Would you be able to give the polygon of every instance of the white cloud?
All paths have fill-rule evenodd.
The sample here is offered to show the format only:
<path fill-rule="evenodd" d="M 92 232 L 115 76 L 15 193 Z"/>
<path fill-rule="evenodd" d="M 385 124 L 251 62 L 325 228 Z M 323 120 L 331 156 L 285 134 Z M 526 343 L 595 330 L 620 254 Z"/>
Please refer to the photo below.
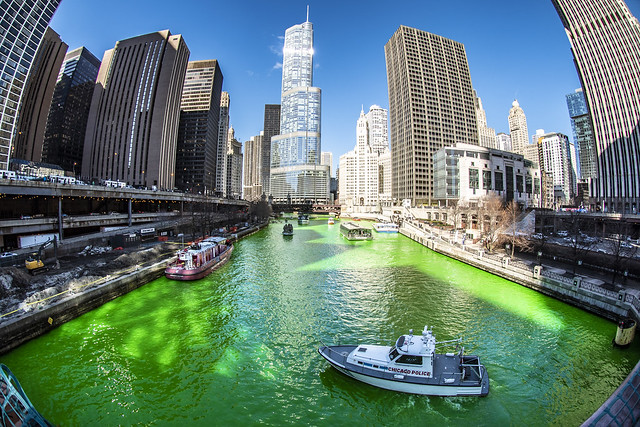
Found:
<path fill-rule="evenodd" d="M 281 62 L 277 62 L 272 68 L 274 70 L 278 69 L 282 69 L 283 65 Z"/>

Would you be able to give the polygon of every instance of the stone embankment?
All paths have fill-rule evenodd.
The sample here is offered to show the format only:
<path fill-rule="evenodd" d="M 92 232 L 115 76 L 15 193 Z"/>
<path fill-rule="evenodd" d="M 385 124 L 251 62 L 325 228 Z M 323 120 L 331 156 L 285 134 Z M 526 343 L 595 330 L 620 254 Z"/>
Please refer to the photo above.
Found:
<path fill-rule="evenodd" d="M 127 267 L 115 274 L 110 275 L 79 286 L 75 289 L 71 289 L 63 294 L 54 295 L 29 304 L 29 311 L 20 309 L 19 315 L 13 316 L 0 324 L 0 355 L 9 352 L 29 340 L 45 334 L 58 326 L 100 306 L 118 297 L 134 290 L 162 276 L 168 262 L 174 258 L 173 254 L 168 257 L 164 255 L 152 261 Z M 230 240 L 234 241 L 252 234 L 265 227 L 269 223 L 263 223 L 258 225 L 245 228 L 229 236 Z"/>
<path fill-rule="evenodd" d="M 640 321 L 640 292 L 636 289 L 624 289 L 616 292 L 600 287 L 588 277 L 577 275 L 572 278 L 568 278 L 558 272 L 548 271 L 541 265 L 531 266 L 505 256 L 487 255 L 480 249 L 457 244 L 424 229 L 406 220 L 399 231 L 404 235 L 439 253 L 532 289 L 614 321 L 627 317 Z M 640 420 L 640 361 L 626 379 L 612 395 L 582 426 L 637 425 Z"/>

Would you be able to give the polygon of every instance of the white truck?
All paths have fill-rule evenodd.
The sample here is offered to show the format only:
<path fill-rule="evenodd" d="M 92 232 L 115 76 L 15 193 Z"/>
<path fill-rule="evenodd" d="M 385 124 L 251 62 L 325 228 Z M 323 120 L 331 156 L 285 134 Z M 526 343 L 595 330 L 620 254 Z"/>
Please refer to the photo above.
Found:
<path fill-rule="evenodd" d="M 60 239 L 57 233 L 50 233 L 46 234 L 28 235 L 22 236 L 18 236 L 18 248 L 24 248 L 42 245 L 44 243 L 57 237 L 59 242 Z"/>

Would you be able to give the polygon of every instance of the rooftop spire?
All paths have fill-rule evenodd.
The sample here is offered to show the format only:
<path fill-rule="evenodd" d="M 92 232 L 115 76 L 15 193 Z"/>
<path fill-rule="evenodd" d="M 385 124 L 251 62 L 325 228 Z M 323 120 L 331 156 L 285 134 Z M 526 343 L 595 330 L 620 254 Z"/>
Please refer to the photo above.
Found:
<path fill-rule="evenodd" d="M 309 22 L 309 5 L 307 5 L 307 13 L 306 22 Z"/>

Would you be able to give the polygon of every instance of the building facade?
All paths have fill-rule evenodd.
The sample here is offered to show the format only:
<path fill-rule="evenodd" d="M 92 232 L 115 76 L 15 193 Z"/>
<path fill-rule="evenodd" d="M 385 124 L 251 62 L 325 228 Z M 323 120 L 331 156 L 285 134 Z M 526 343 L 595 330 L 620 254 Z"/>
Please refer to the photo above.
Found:
<path fill-rule="evenodd" d="M 215 194 L 219 196 L 226 196 L 227 182 L 227 165 L 228 155 L 230 119 L 230 97 L 228 92 L 224 91 L 221 93 L 220 108 L 220 114 L 218 126 L 217 153 L 216 175 Z"/>
<path fill-rule="evenodd" d="M 264 194 L 268 196 L 271 195 L 270 182 L 271 156 L 271 138 L 280 133 L 281 106 L 278 104 L 265 104 L 264 111 L 262 157 L 262 186 Z"/>
<path fill-rule="evenodd" d="M 91 104 L 83 155 L 82 176 L 90 181 L 117 180 L 136 186 L 173 190 L 175 181 L 176 149 L 178 130 L 180 119 L 180 103 L 189 54 L 186 44 L 181 35 L 171 35 L 169 29 L 118 41 L 114 48 L 105 52 L 99 72 Z"/>
<path fill-rule="evenodd" d="M 478 132 L 471 79 L 464 45 L 446 38 L 410 27 L 400 26 L 385 45 L 385 53 L 389 98 L 389 109 L 391 133 L 392 185 L 392 196 L 398 199 L 411 199 L 414 204 L 425 203 L 430 204 L 434 193 L 433 166 L 433 153 L 439 149 L 458 142 L 478 145 Z"/>
<path fill-rule="evenodd" d="M 540 169 L 546 173 L 550 174 L 553 183 L 554 193 L 554 207 L 559 207 L 563 205 L 571 205 L 576 192 L 576 184 L 574 172 L 571 160 L 571 154 L 569 138 L 561 133 L 553 132 L 551 133 L 542 133 L 538 134 L 538 142 L 540 157 Z"/>
<path fill-rule="evenodd" d="M 21 104 L 27 78 L 37 51 L 47 27 L 61 0 L 1 0 L 0 5 L 0 10 L 2 14 L 0 21 L 0 170 L 8 170 L 16 129 L 16 124 L 18 109 Z"/>
<path fill-rule="evenodd" d="M 18 113 L 14 143 L 13 157 L 25 160 L 38 162 L 42 161 L 42 156 L 47 120 L 58 75 L 68 47 L 60 38 L 58 34 L 49 27 L 47 27 L 31 67 Z"/>
<path fill-rule="evenodd" d="M 566 99 L 575 143 L 577 144 L 580 169 L 579 178 L 586 180 L 597 178 L 597 164 L 596 149 L 591 118 L 582 89 L 577 89 L 574 93 L 566 95 Z"/>
<path fill-rule="evenodd" d="M 445 147 L 437 151 L 434 156 L 434 167 L 436 183 L 436 197 L 442 205 L 447 206 L 453 201 L 466 206 L 476 203 L 482 198 L 492 194 L 497 195 L 507 201 L 513 200 L 525 207 L 538 207 L 540 203 L 541 185 L 541 179 L 540 170 L 536 164 L 515 153 L 467 144 L 458 143 L 450 147 Z"/>
<path fill-rule="evenodd" d="M 512 150 L 514 153 L 523 154 L 525 147 L 529 142 L 529 137 L 526 119 L 523 109 L 520 106 L 517 100 L 514 100 L 508 116 L 508 120 Z"/>
<path fill-rule="evenodd" d="M 262 166 L 263 134 L 261 131 L 261 134 L 250 138 L 250 140 L 245 142 L 244 146 L 243 165 L 243 199 L 250 201 L 259 201 L 263 193 L 262 174 Z"/>
<path fill-rule="evenodd" d="M 235 199 L 240 199 L 242 195 L 243 162 L 242 145 L 235 137 L 234 129 L 230 125 L 228 133 L 227 172 L 226 184 L 227 182 L 226 196 Z"/>
<path fill-rule="evenodd" d="M 82 159 L 86 128 L 95 83 L 100 65 L 100 61 L 86 47 L 80 47 L 67 53 L 59 73 L 52 100 L 47 122 L 43 146 L 42 161 L 52 164 L 57 164 L 67 171 L 72 171 L 74 175 L 79 174 L 82 168 Z"/>
<path fill-rule="evenodd" d="M 501 132 L 496 135 L 496 148 L 502 151 L 512 151 L 512 148 L 511 139 L 510 135 Z"/>
<path fill-rule="evenodd" d="M 280 133 L 271 138 L 271 146 L 270 191 L 275 203 L 286 203 L 289 199 L 293 203 L 327 203 L 329 199 L 329 167 L 320 164 L 321 144 L 321 90 L 313 86 L 313 25 L 308 21 L 288 28 L 285 33 L 283 56 Z"/>
<path fill-rule="evenodd" d="M 640 108 L 640 23 L 631 13 L 623 0 L 552 0 L 567 34 L 593 126 L 597 164 L 597 177 L 591 180 L 590 192 L 593 207 L 605 212 L 637 213 L 640 205 Z"/>
<path fill-rule="evenodd" d="M 216 186 L 216 172 L 218 160 L 218 147 L 219 125 L 223 76 L 217 60 L 202 60 L 200 61 L 190 61 L 187 66 L 182 93 L 180 111 L 180 119 L 177 144 L 175 180 L 175 185 L 179 190 L 203 194 L 212 194 Z"/>
<path fill-rule="evenodd" d="M 481 97 L 478 97 L 475 89 L 473 92 L 474 96 L 475 108 L 478 130 L 479 145 L 483 147 L 490 148 L 496 148 L 496 134 L 494 129 L 489 127 L 487 123 L 486 113 L 482 105 Z"/>

